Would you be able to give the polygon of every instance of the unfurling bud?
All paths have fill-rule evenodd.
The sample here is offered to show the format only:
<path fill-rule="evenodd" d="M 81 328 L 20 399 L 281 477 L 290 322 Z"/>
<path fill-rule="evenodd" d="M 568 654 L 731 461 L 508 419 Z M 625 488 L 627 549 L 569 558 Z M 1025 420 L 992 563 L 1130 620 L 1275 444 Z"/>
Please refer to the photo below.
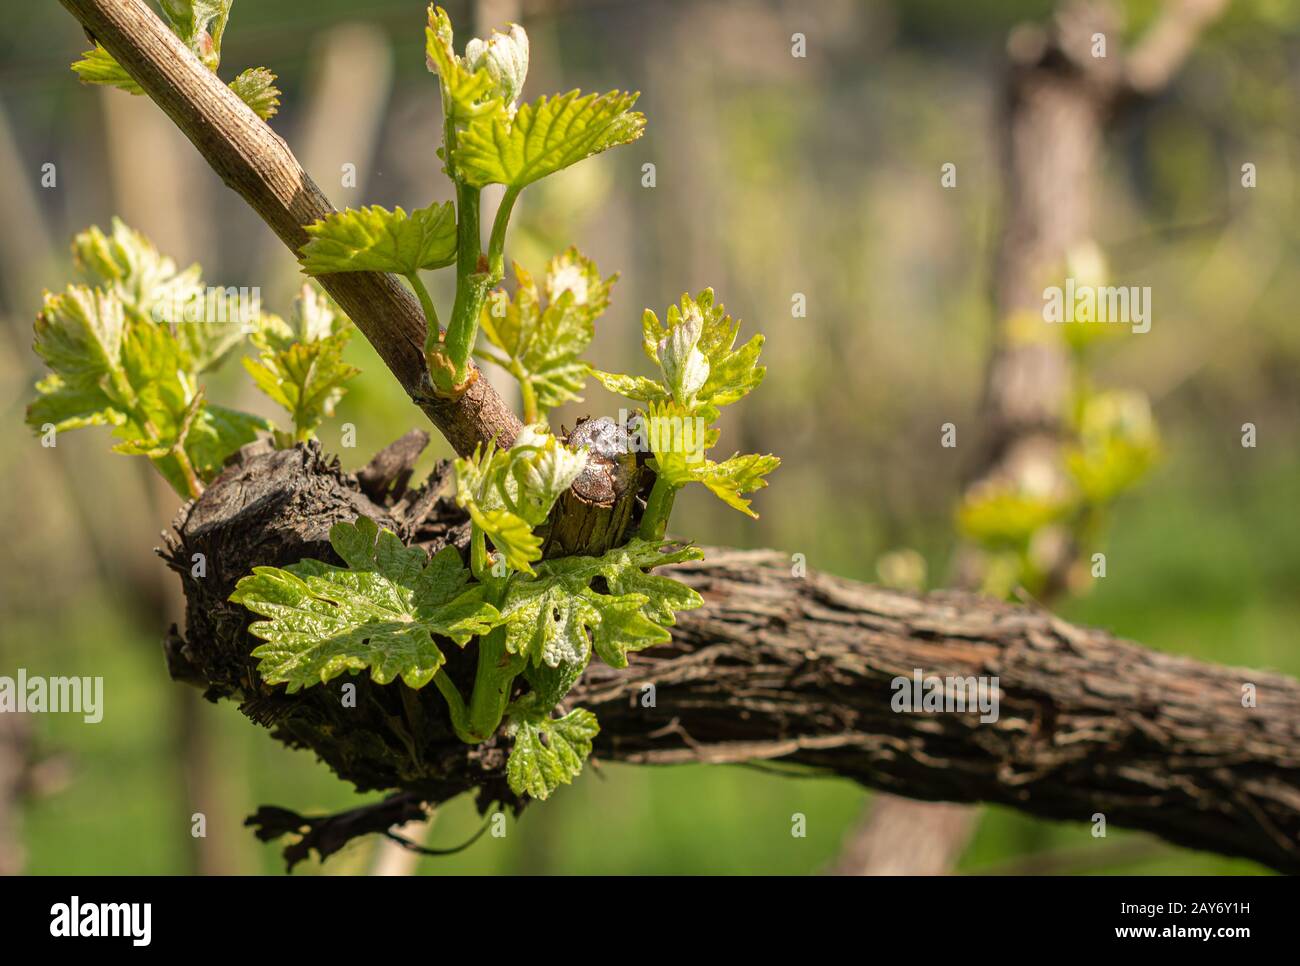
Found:
<path fill-rule="evenodd" d="M 527 75 L 529 62 L 529 44 L 526 32 L 517 24 L 510 24 L 508 35 L 495 31 L 487 41 L 476 38 L 466 44 L 464 62 L 471 72 L 485 67 L 496 86 L 496 93 L 511 111 L 522 90 Z"/>

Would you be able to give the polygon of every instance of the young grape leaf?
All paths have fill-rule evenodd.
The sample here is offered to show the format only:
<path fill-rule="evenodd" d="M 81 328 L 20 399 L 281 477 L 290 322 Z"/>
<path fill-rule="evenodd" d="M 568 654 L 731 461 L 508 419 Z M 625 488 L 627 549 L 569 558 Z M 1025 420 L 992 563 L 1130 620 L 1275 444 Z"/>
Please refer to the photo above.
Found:
<path fill-rule="evenodd" d="M 676 489 L 694 481 L 703 484 L 727 504 L 754 518 L 758 516 L 750 507 L 751 502 L 741 495 L 767 487 L 766 476 L 780 465 L 780 459 L 774 455 L 738 454 L 720 463 L 705 459 L 704 452 L 717 438 L 716 432 L 705 429 L 703 417 L 693 415 L 684 407 L 670 401 L 650 404 L 646 432 L 649 446 L 654 455 L 651 465 L 657 475 Z"/>
<path fill-rule="evenodd" d="M 345 392 L 344 384 L 360 371 L 342 360 L 342 355 L 351 334 L 350 321 L 335 311 L 316 289 L 307 283 L 296 298 L 290 324 L 275 316 L 265 316 L 261 328 L 250 339 L 260 351 L 258 359 L 244 358 L 243 364 L 259 388 L 269 397 L 288 411 L 294 424 L 293 441 L 307 440 L 325 418 L 333 415 L 334 407 Z M 289 438 L 279 438 L 281 444 L 290 443 Z"/>
<path fill-rule="evenodd" d="M 149 239 L 114 217 L 110 235 L 95 226 L 75 236 L 72 248 L 75 266 L 86 281 L 116 294 L 130 320 L 143 323 L 164 324 L 171 328 L 183 350 L 182 366 L 192 376 L 214 368 L 227 358 L 257 321 L 261 307 L 243 290 L 204 287 L 198 264 L 179 271 L 172 259 L 159 253 Z"/>
<path fill-rule="evenodd" d="M 521 105 L 513 118 L 499 112 L 472 120 L 458 137 L 453 159 L 456 170 L 470 184 L 478 187 L 497 182 L 518 190 L 544 177 L 609 148 L 638 139 L 644 131 L 645 115 L 630 110 L 639 95 L 614 91 L 603 95 L 585 95 L 575 91 Z"/>
<path fill-rule="evenodd" d="M 268 120 L 278 112 L 281 92 L 275 85 L 276 75 L 265 67 L 244 69 L 228 86 L 263 120 Z"/>
<path fill-rule="evenodd" d="M 594 646 L 596 654 L 613 667 L 627 666 L 626 653 L 669 641 L 667 627 L 675 623 L 675 612 L 700 606 L 703 600 L 694 590 L 670 578 L 646 573 L 647 568 L 703 557 L 698 548 L 686 547 L 664 554 L 660 544 L 635 538 L 623 547 L 615 548 L 600 557 L 574 556 L 539 562 L 534 577 L 513 576 L 499 609 L 507 624 L 506 651 L 526 657 L 531 664 L 555 666 L 585 662 Z M 609 593 L 598 592 L 591 585 L 598 578 L 603 578 Z"/>
<path fill-rule="evenodd" d="M 1160 451 L 1159 436 L 1148 399 L 1140 392 L 1113 390 L 1089 394 L 1082 402 L 1075 420 L 1079 438 L 1065 447 L 1064 456 L 1067 470 L 1086 502 L 1096 506 L 1105 505 L 1136 484 L 1158 460 Z"/>
<path fill-rule="evenodd" d="M 141 95 L 145 92 L 106 49 L 97 43 L 92 48 L 84 52 L 80 60 L 73 63 L 71 67 L 83 83 L 114 87 L 133 95 Z"/>
<path fill-rule="evenodd" d="M 220 63 L 222 40 L 233 0 L 159 0 L 164 19 L 169 27 L 204 64 L 215 73 Z M 71 66 L 84 83 L 112 86 L 132 94 L 142 94 L 143 90 L 103 47 L 97 43 Z"/>
<path fill-rule="evenodd" d="M 95 425 L 114 425 L 121 452 L 149 456 L 168 481 L 182 494 L 191 490 L 177 453 L 183 452 L 201 480 L 212 479 L 230 454 L 252 439 L 265 422 L 249 415 L 209 407 L 188 376 L 185 351 L 166 327 L 128 318 L 117 295 L 84 286 L 70 286 L 64 294 L 46 294 L 44 308 L 36 320 L 34 348 L 52 372 L 37 384 L 38 397 L 27 410 L 27 422 L 39 432 L 49 423 L 59 430 Z"/>
<path fill-rule="evenodd" d="M 362 516 L 354 523 L 338 523 L 330 530 L 331 545 L 348 566 L 340 567 L 309 559 L 285 568 L 259 567 L 240 580 L 230 599 L 268 620 L 253 622 L 249 631 L 266 642 L 251 652 L 260 660 L 258 672 L 268 684 L 286 684 L 290 693 L 348 672 L 369 669 L 374 682 L 385 685 L 399 677 L 412 689 L 426 685 L 446 660 L 433 637 L 447 637 L 463 647 L 471 637 L 486 634 L 498 621 L 498 611 L 483 600 L 484 587 L 470 584 L 470 576 L 454 546 L 445 548 L 431 558 L 421 549 L 405 547 L 392 531 L 381 530 L 374 521 Z"/>
<path fill-rule="evenodd" d="M 501 352 L 483 351 L 478 354 L 510 371 L 525 387 L 525 398 L 532 397 L 539 417 L 564 402 L 582 400 L 579 394 L 591 370 L 582 357 L 595 333 L 595 321 L 609 305 L 609 293 L 618 274 L 602 279 L 594 263 L 572 248 L 550 260 L 546 280 L 547 305 L 543 311 L 536 285 L 531 275 L 518 264 L 514 266 L 517 283 L 515 300 L 489 298 L 483 308 L 480 325 L 489 343 Z"/>
<path fill-rule="evenodd" d="M 646 402 L 661 402 L 670 399 L 669 392 L 661 383 L 646 377 L 612 373 L 600 370 L 592 370 L 592 375 L 608 390 L 629 399 Z"/>
<path fill-rule="evenodd" d="M 518 795 L 527 794 L 538 800 L 545 800 L 562 784 L 568 784 L 580 773 L 599 728 L 595 715 L 581 707 L 558 719 L 550 717 L 550 707 L 542 709 L 522 701 L 511 705 L 508 733 L 514 739 L 507 765 L 507 779 L 512 790 Z"/>
<path fill-rule="evenodd" d="M 171 258 L 161 254 L 147 237 L 126 225 L 120 218 L 113 217 L 109 235 L 95 225 L 75 235 L 72 246 L 74 265 L 86 282 L 116 294 L 130 318 L 142 321 L 171 323 L 177 321 L 177 312 L 202 294 L 201 272 L 197 264 L 180 271 Z"/>
<path fill-rule="evenodd" d="M 306 274 L 319 275 L 337 272 L 370 271 L 390 272 L 409 276 L 422 269 L 436 269 L 452 264 L 456 258 L 456 220 L 452 202 L 412 210 L 409 216 L 400 206 L 391 212 L 378 205 L 334 213 L 305 229 L 311 237 L 301 250 L 301 263 Z"/>
<path fill-rule="evenodd" d="M 739 348 L 734 348 L 740 324 L 725 313 L 725 306 L 714 301 L 713 289 L 704 289 L 694 299 L 684 293 L 680 306 L 669 307 L 665 326 L 650 309 L 643 314 L 643 348 L 650 359 L 660 364 L 667 385 L 678 403 L 713 419 L 717 408 L 737 401 L 757 386 L 767 370 L 757 362 L 764 340 L 762 335 L 756 335 Z M 703 357 L 703 366 L 696 354 Z"/>
<path fill-rule="evenodd" d="M 531 563 L 541 557 L 541 541 L 531 530 L 545 521 L 554 503 L 582 471 L 586 463 L 586 453 L 571 451 L 544 427 L 530 425 L 522 429 L 510 450 L 497 450 L 493 444 L 485 450 L 477 450 L 472 458 L 456 460 L 458 504 L 468 510 L 473 521 L 504 556 L 511 569 L 532 573 Z"/>

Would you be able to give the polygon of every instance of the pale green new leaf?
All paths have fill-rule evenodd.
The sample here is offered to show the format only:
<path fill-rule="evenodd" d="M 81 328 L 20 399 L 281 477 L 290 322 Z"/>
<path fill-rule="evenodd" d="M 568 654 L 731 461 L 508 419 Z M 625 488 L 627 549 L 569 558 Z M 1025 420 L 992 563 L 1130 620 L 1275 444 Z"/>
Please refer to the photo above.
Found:
<path fill-rule="evenodd" d="M 538 800 L 545 800 L 562 784 L 569 784 L 581 771 L 584 761 L 590 754 L 594 737 L 598 734 L 599 728 L 595 715 L 581 707 L 558 719 L 550 717 L 550 708 L 540 711 L 521 701 L 511 706 L 508 733 L 514 740 L 507 764 L 507 779 L 512 790 L 518 795 L 526 794 Z"/>
<path fill-rule="evenodd" d="M 780 459 L 774 455 L 738 454 L 720 463 L 705 458 L 704 451 L 717 439 L 716 432 L 705 430 L 703 417 L 693 416 L 683 407 L 670 402 L 651 404 L 646 422 L 647 443 L 654 455 L 651 465 L 657 475 L 676 489 L 694 481 L 703 484 L 727 504 L 754 518 L 758 516 L 751 508 L 751 501 L 741 495 L 767 487 L 766 476 L 780 465 Z"/>
<path fill-rule="evenodd" d="M 630 109 L 639 95 L 614 91 L 603 95 L 585 95 L 575 91 L 521 105 L 513 118 L 500 113 L 475 119 L 459 134 L 453 159 L 457 172 L 474 187 L 497 182 L 518 189 L 604 150 L 635 140 L 642 135 L 646 118 Z"/>
<path fill-rule="evenodd" d="M 493 444 L 485 450 L 477 450 L 471 458 L 456 460 L 458 505 L 468 509 L 474 523 L 484 532 L 495 548 L 505 555 L 507 564 L 514 570 L 532 573 L 531 563 L 541 557 L 541 540 L 531 531 L 546 520 L 554 503 L 582 471 L 586 463 L 586 453 L 571 451 L 542 425 L 523 427 L 510 450 L 497 450 Z"/>
<path fill-rule="evenodd" d="M 541 558 L 542 539 L 534 534 L 531 526 L 519 516 L 503 508 L 482 511 L 472 504 L 468 507 L 471 519 L 485 534 L 495 549 L 502 554 L 507 565 L 514 570 L 531 572 L 531 563 Z"/>
<path fill-rule="evenodd" d="M 266 619 L 252 623 L 249 631 L 266 641 L 251 653 L 260 660 L 258 672 L 268 684 L 287 684 L 289 692 L 368 668 L 375 683 L 386 684 L 400 677 L 412 689 L 426 685 L 446 660 L 434 637 L 447 637 L 462 646 L 472 637 L 487 633 L 499 618 L 496 609 L 484 601 L 482 585 L 469 586 L 470 576 L 455 548 L 446 547 L 431 559 L 422 549 L 405 547 L 391 531 L 381 529 L 365 516 L 354 523 L 337 523 L 330 531 L 331 544 L 347 568 L 306 559 L 287 568 L 259 567 L 240 581 L 230 599 Z"/>
<path fill-rule="evenodd" d="M 148 238 L 114 217 L 109 235 L 94 225 L 75 236 L 72 248 L 77 270 L 88 282 L 116 294 L 130 320 L 170 326 L 183 351 L 183 368 L 192 376 L 218 366 L 242 341 L 246 332 L 256 323 L 260 308 L 245 290 L 204 287 L 197 264 L 180 271 L 172 259 L 161 254 Z"/>
<path fill-rule="evenodd" d="M 677 402 L 713 419 L 718 408 L 739 400 L 761 382 L 767 369 L 757 363 L 764 339 L 759 334 L 738 348 L 734 347 L 741 324 L 725 313 L 725 306 L 715 302 L 713 289 L 705 289 L 694 298 L 686 294 L 682 296 L 680 308 L 675 305 L 669 308 L 665 326 L 650 309 L 643 314 L 643 348 L 650 359 L 660 364 L 667 385 Z M 702 365 L 695 352 L 699 353 L 707 365 Z"/>
<path fill-rule="evenodd" d="M 97 43 L 93 48 L 84 52 L 80 60 L 73 63 L 71 67 L 83 83 L 114 87 L 133 95 L 143 95 L 143 90 L 136 82 L 105 48 Z"/>
<path fill-rule="evenodd" d="M 216 71 L 220 61 L 222 38 L 233 0 L 160 0 L 160 5 L 169 27 L 210 70 Z M 142 94 L 143 90 L 105 49 L 97 43 L 92 49 L 85 52 L 71 67 L 84 83 L 115 87 L 134 95 Z"/>
<path fill-rule="evenodd" d="M 301 251 L 302 268 L 311 276 L 336 272 L 377 271 L 411 275 L 419 270 L 440 268 L 453 263 L 456 257 L 456 225 L 454 208 L 451 201 L 412 211 L 409 216 L 400 206 L 391 212 L 378 205 L 334 213 L 306 228 L 311 237 Z"/>
<path fill-rule="evenodd" d="M 265 67 L 244 69 L 228 86 L 263 120 L 268 120 L 278 112 L 281 92 L 275 85 L 276 75 Z"/>
<path fill-rule="evenodd" d="M 594 263 L 572 248 L 550 260 L 545 281 L 547 303 L 544 309 L 533 277 L 517 263 L 514 267 L 517 282 L 515 298 L 508 302 L 503 295 L 486 300 L 479 325 L 489 343 L 501 352 L 486 351 L 479 354 L 501 366 L 530 387 L 540 415 L 566 402 L 581 401 L 580 393 L 592 368 L 582 358 L 595 334 L 595 322 L 608 306 L 609 294 L 618 274 L 602 279 Z"/>
<path fill-rule="evenodd" d="M 116 294 L 130 318 L 143 321 L 172 323 L 181 321 L 184 309 L 204 293 L 200 270 L 196 263 L 181 271 L 171 258 L 160 253 L 147 237 L 126 225 L 120 218 L 114 217 L 108 234 L 95 225 L 73 237 L 72 251 L 75 265 L 86 282 Z"/>
<path fill-rule="evenodd" d="M 646 377 L 606 372 L 601 370 L 593 370 L 592 375 L 608 390 L 629 399 L 646 402 L 661 402 L 670 398 L 668 390 L 659 382 Z"/>
<path fill-rule="evenodd" d="M 34 348 L 52 372 L 37 384 L 38 399 L 28 407 L 27 422 L 40 433 L 48 423 L 60 430 L 95 425 L 114 425 L 121 453 L 147 455 L 178 492 L 188 492 L 187 480 L 175 453 L 182 446 L 201 479 L 212 479 L 229 455 L 253 438 L 264 422 L 254 417 L 206 406 L 187 373 L 187 355 L 167 327 L 128 318 L 117 295 L 84 286 L 70 286 L 63 294 L 46 294 L 44 309 L 36 320 Z"/>
<path fill-rule="evenodd" d="M 360 372 L 342 360 L 342 355 L 351 334 L 351 324 L 310 284 L 305 284 L 296 300 L 289 324 L 276 316 L 266 316 L 251 340 L 260 351 L 258 359 L 243 358 L 243 364 L 259 388 L 270 398 L 289 412 L 295 428 L 294 440 L 306 440 L 325 418 L 333 415 L 335 406 L 345 392 L 344 384 Z"/>
<path fill-rule="evenodd" d="M 517 575 L 511 579 L 500 610 L 507 623 L 506 651 L 526 657 L 532 665 L 546 664 L 552 667 L 585 662 L 593 646 L 598 656 L 615 668 L 626 666 L 626 653 L 669 641 L 668 627 L 675 623 L 675 611 L 697 608 L 703 601 L 695 591 L 672 579 L 645 572 L 652 567 L 701 558 L 701 551 L 691 546 L 664 554 L 659 544 L 637 538 L 599 557 L 577 556 L 544 561 L 537 565 L 534 578 Z M 591 586 L 597 578 L 602 578 L 609 593 L 600 593 Z"/>

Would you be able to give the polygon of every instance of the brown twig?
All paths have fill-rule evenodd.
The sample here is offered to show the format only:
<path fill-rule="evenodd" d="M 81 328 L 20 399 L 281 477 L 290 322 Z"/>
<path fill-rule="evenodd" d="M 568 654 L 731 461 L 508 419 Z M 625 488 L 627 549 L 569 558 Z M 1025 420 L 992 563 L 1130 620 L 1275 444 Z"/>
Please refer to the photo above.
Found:
<path fill-rule="evenodd" d="M 243 198 L 296 256 L 307 239 L 304 228 L 335 210 L 301 166 L 285 142 L 187 49 L 142 0 L 59 0 L 81 24 L 104 46 L 195 146 L 220 178 Z M 393 275 L 368 272 L 323 275 L 320 283 L 364 334 L 413 401 L 428 415 L 458 454 L 468 455 L 478 443 L 493 439 L 509 444 L 520 427 L 517 419 L 485 379 L 474 378 L 464 393 L 453 400 L 433 394 L 422 351 L 425 339 L 425 319 L 416 300 Z"/>

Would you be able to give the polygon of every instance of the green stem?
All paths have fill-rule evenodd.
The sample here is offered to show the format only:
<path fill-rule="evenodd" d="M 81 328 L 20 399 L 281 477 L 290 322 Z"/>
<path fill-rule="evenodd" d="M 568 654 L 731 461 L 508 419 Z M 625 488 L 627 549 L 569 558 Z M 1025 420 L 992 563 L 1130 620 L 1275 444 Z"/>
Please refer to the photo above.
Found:
<path fill-rule="evenodd" d="M 488 572 L 488 560 L 486 550 L 484 531 L 476 524 L 472 524 L 471 537 L 471 571 L 476 580 L 484 583 Z"/>
<path fill-rule="evenodd" d="M 451 389 L 462 386 L 468 376 L 469 359 L 477 333 L 479 317 L 491 281 L 482 263 L 479 222 L 481 190 L 465 184 L 457 183 L 457 289 L 452 314 L 443 343 L 443 353 L 451 368 Z"/>
<path fill-rule="evenodd" d="M 510 369 L 520 386 L 523 411 L 523 421 L 525 425 L 530 425 L 540 422 L 541 416 L 535 390 L 527 374 L 517 360 L 512 363 Z"/>
<path fill-rule="evenodd" d="M 418 271 L 414 271 L 405 276 L 420 302 L 426 321 L 426 340 L 425 347 L 427 352 L 436 347 L 441 340 L 441 333 L 437 313 L 429 291 L 420 278 Z"/>
<path fill-rule="evenodd" d="M 510 187 L 506 191 L 497 209 L 489 242 L 489 271 L 492 277 L 492 285 L 499 284 L 504 275 L 504 248 L 506 229 L 516 200 L 519 194 L 520 188 Z"/>
<path fill-rule="evenodd" d="M 673 505 L 676 488 L 667 483 L 663 477 L 657 477 L 647 501 L 647 506 L 640 525 L 639 534 L 642 539 L 655 541 L 664 539 L 667 523 Z"/>
<path fill-rule="evenodd" d="M 506 652 L 506 627 L 498 627 L 485 636 L 478 639 L 478 662 L 474 686 L 467 714 L 469 732 L 476 742 L 487 741 L 496 731 L 504 717 L 514 679 L 524 669 L 522 660 Z"/>
<path fill-rule="evenodd" d="M 439 669 L 434 678 L 434 682 L 447 703 L 454 732 L 460 741 L 470 744 L 478 743 L 470 731 L 465 702 L 455 685 L 450 679 L 445 669 Z"/>

